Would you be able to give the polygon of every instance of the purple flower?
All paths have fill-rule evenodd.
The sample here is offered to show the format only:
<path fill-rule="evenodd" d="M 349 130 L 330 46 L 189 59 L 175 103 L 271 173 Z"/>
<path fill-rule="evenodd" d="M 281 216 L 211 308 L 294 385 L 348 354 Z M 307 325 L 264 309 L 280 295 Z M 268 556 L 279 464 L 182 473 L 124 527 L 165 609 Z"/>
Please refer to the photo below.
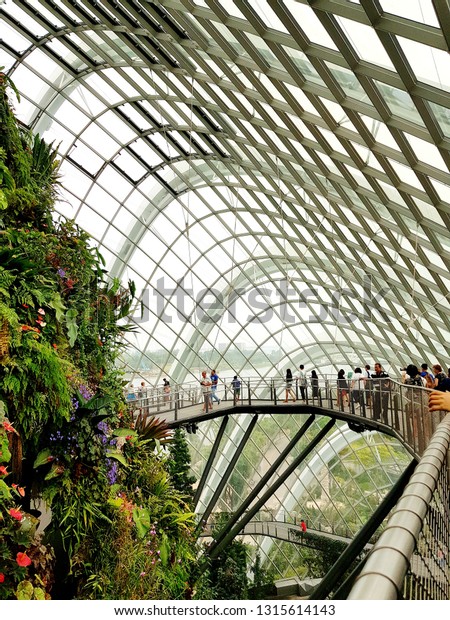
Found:
<path fill-rule="evenodd" d="M 59 268 L 57 271 L 57 273 L 61 278 L 64 277 L 65 277 L 66 273 L 62 268 Z"/>
<path fill-rule="evenodd" d="M 108 433 L 109 428 L 107 423 L 103 421 L 102 421 L 97 424 L 97 429 L 102 433 L 100 438 L 103 445 L 105 445 L 108 441 L 107 433 Z"/>
<path fill-rule="evenodd" d="M 110 485 L 114 485 L 116 483 L 119 471 L 118 462 L 112 459 L 106 459 L 106 463 L 108 468 L 107 474 L 107 478 Z"/>
<path fill-rule="evenodd" d="M 82 397 L 87 401 L 91 399 L 93 395 L 89 388 L 86 386 L 82 384 L 78 387 L 78 390 Z"/>

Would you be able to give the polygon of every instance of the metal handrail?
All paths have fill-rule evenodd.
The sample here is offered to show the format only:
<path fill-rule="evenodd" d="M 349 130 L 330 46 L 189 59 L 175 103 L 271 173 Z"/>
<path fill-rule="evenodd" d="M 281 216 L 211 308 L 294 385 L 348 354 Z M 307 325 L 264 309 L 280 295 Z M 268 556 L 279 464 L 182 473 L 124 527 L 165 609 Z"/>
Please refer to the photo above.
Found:
<path fill-rule="evenodd" d="M 415 598 L 448 600 L 449 591 L 448 558 L 450 539 L 448 495 L 448 479 L 450 436 L 450 413 L 439 425 L 387 523 L 386 527 L 370 554 L 348 597 L 349 600 L 390 600 L 403 598 L 402 591 L 413 592 Z"/>
<path fill-rule="evenodd" d="M 369 420 L 393 431 L 417 459 L 422 455 L 442 417 L 439 413 L 432 414 L 428 413 L 428 396 L 430 391 L 423 387 L 406 385 L 389 378 L 368 379 L 361 390 L 350 389 L 344 392 L 339 388 L 335 376 L 332 380 L 319 378 L 319 383 L 314 389 L 307 387 L 304 392 L 304 400 L 298 399 L 298 385 L 294 384 L 292 393 L 286 394 L 287 387 L 284 379 L 280 377 L 264 379 L 252 377 L 246 379 L 242 377 L 239 397 L 228 384 L 223 395 L 223 385 L 220 385 L 216 393 L 224 403 L 222 410 L 227 406 L 243 405 L 250 407 L 260 404 L 269 403 L 277 408 L 286 403 L 286 397 L 295 402 L 344 414 L 353 418 L 355 426 L 354 430 L 364 430 Z M 215 403 L 209 398 L 210 394 L 204 394 L 198 382 L 172 386 L 170 394 L 163 392 L 162 388 L 147 390 L 146 396 L 129 401 L 130 410 L 134 413 L 142 412 L 176 421 L 187 416 L 194 418 L 202 413 L 210 413 Z M 194 406 L 202 404 L 202 409 L 195 410 Z"/>

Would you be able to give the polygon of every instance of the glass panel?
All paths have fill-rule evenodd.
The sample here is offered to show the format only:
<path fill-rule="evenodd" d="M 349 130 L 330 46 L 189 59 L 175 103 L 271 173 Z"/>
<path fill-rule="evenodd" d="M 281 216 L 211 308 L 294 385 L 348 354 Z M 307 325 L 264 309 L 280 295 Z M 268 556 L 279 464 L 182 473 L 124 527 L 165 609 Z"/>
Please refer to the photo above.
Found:
<path fill-rule="evenodd" d="M 401 90 L 391 86 L 374 80 L 374 82 L 378 87 L 387 104 L 393 113 L 403 118 L 409 122 L 415 123 L 424 127 L 424 124 L 409 94 Z"/>
<path fill-rule="evenodd" d="M 379 39 L 375 31 L 370 27 L 360 23 L 355 22 L 349 19 L 337 16 L 336 20 L 341 26 L 348 38 L 350 43 L 353 47 L 360 58 L 368 62 L 394 70 L 394 66 Z"/>
<path fill-rule="evenodd" d="M 435 102 L 427 102 L 430 107 L 440 128 L 446 137 L 450 137 L 450 110 L 447 108 L 434 103 Z"/>
<path fill-rule="evenodd" d="M 445 172 L 449 171 L 437 147 L 425 141 L 410 134 L 404 133 L 404 134 L 414 151 L 416 156 L 420 161 L 437 168 Z"/>
<path fill-rule="evenodd" d="M 84 132 L 80 136 L 80 138 L 90 145 L 105 159 L 109 159 L 120 150 L 119 144 L 108 135 L 108 134 L 95 124 L 90 124 Z"/>
<path fill-rule="evenodd" d="M 80 164 L 85 171 L 89 172 L 93 176 L 96 174 L 104 163 L 104 160 L 96 154 L 88 147 L 81 142 L 77 142 L 74 149 L 70 152 L 70 159 L 75 162 Z"/>
<path fill-rule="evenodd" d="M 67 65 L 68 64 L 77 70 L 82 70 L 87 68 L 87 65 L 84 59 L 79 58 L 76 54 L 67 48 L 61 40 L 56 38 L 54 39 L 46 40 L 44 48 L 49 48 L 55 55 L 61 57 Z"/>
<path fill-rule="evenodd" d="M 437 19 L 433 5 L 432 0 L 408 0 L 408 2 L 398 2 L 398 0 L 380 0 L 383 11 L 422 23 L 425 23 L 439 28 L 439 23 Z"/>
<path fill-rule="evenodd" d="M 7 24 L 3 22 L 2 27 L 2 39 L 4 39 L 5 43 L 11 47 L 15 50 L 21 53 L 30 47 L 31 47 L 31 42 Z"/>
<path fill-rule="evenodd" d="M 422 186 L 416 176 L 413 170 L 407 166 L 399 163 L 389 158 L 387 158 L 389 162 L 399 177 L 402 182 L 410 184 L 419 189 L 422 189 Z"/>
<path fill-rule="evenodd" d="M 299 50 L 294 49 L 282 46 L 284 50 L 289 56 L 295 65 L 306 79 L 321 85 L 326 86 L 322 79 L 318 73 L 305 54 Z"/>
<path fill-rule="evenodd" d="M 337 48 L 326 30 L 311 7 L 303 5 L 294 0 L 285 0 L 285 4 L 296 20 L 301 29 L 305 32 L 307 38 L 313 42 L 331 49 L 337 50 Z"/>
<path fill-rule="evenodd" d="M 44 27 L 39 24 L 25 11 L 20 8 L 15 2 L 11 2 L 8 7 L 8 12 L 16 18 L 19 23 L 36 36 L 45 36 L 47 32 Z M 63 23 L 59 21 L 56 17 L 49 13 L 45 7 L 39 6 L 37 7 L 46 16 L 48 20 L 58 28 L 64 27 Z M 35 5 L 39 5 L 41 4 L 35 0 Z M 4 22 L 2 25 L 2 33 L 3 35 Z"/>
<path fill-rule="evenodd" d="M 347 69 L 346 68 L 337 66 L 329 62 L 325 63 L 341 87 L 348 96 L 355 98 L 361 101 L 368 101 L 367 93 L 363 89 L 354 73 Z"/>
<path fill-rule="evenodd" d="M 418 80 L 448 91 L 450 84 L 450 60 L 448 52 L 431 48 L 421 43 L 400 37 L 396 37 L 401 45 L 406 57 Z"/>

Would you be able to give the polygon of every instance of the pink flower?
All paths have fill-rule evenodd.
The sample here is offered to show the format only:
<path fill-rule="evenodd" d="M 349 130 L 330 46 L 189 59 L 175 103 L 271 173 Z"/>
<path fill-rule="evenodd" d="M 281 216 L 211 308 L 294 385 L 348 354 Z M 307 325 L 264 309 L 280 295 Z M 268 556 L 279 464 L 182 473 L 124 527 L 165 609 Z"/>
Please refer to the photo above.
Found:
<path fill-rule="evenodd" d="M 31 559 L 23 552 L 18 552 L 16 557 L 16 561 L 18 565 L 22 567 L 26 567 L 30 565 L 31 563 Z"/>
<path fill-rule="evenodd" d="M 5 420 L 3 423 L 3 425 L 4 429 L 8 432 L 13 432 L 17 433 L 17 432 L 10 423 Z"/>
<path fill-rule="evenodd" d="M 23 516 L 21 512 L 18 510 L 14 508 L 11 508 L 9 511 L 10 516 L 15 519 L 19 521 L 21 521 Z"/>
<path fill-rule="evenodd" d="M 44 316 L 46 313 L 44 312 L 46 311 L 41 308 L 39 308 L 37 312 L 42 315 Z"/>
<path fill-rule="evenodd" d="M 146 574 L 145 570 L 144 572 L 143 570 L 140 574 L 140 577 L 144 577 Z"/>

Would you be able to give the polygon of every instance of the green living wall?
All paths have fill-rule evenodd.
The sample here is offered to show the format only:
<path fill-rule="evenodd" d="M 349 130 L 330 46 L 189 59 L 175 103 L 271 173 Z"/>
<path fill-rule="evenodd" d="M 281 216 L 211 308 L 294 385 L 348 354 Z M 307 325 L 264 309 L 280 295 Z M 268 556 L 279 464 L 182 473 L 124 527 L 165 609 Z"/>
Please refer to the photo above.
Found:
<path fill-rule="evenodd" d="M 29 598 L 161 599 L 210 598 L 206 573 L 197 575 L 197 548 L 189 496 L 176 483 L 176 465 L 169 474 L 168 455 L 161 445 L 169 438 L 167 429 L 161 421 L 139 418 L 135 425 L 123 399 L 123 380 L 116 363 L 134 291 L 131 281 L 127 289 L 108 279 L 101 256 L 86 234 L 70 221 L 55 221 L 53 210 L 58 188 L 58 162 L 55 149 L 20 126 L 15 117 L 8 95 L 14 90 L 6 75 L 0 73 L 0 599 Z M 41 535 L 38 526 L 43 515 L 51 520 Z"/>

